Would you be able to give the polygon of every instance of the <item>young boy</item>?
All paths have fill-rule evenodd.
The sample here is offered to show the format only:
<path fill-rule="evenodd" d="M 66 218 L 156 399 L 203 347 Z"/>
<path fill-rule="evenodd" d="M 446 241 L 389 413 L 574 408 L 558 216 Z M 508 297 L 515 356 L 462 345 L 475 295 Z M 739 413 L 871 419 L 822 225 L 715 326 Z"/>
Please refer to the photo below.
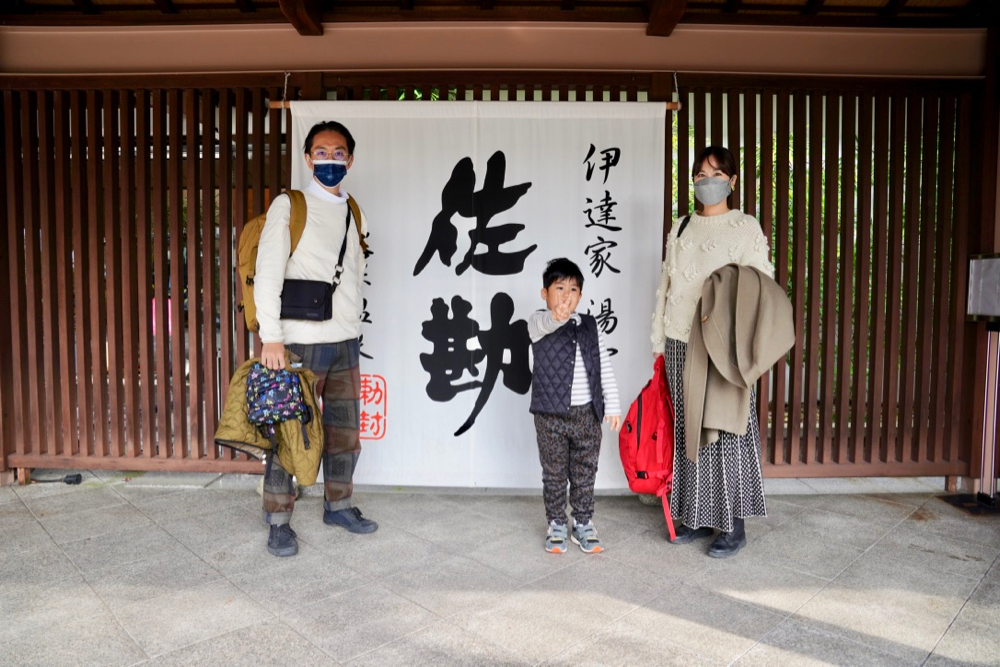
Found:
<path fill-rule="evenodd" d="M 543 475 L 543 497 L 549 526 L 544 549 L 551 553 L 565 553 L 568 534 L 565 506 L 567 480 L 570 486 L 569 498 L 574 518 L 571 540 L 587 554 L 604 551 L 592 521 L 594 485 L 602 436 L 601 421 L 608 421 L 612 430 L 619 429 L 621 414 L 618 392 L 608 353 L 594 317 L 574 313 L 582 295 L 584 278 L 577 265 L 564 257 L 549 262 L 544 272 L 541 296 L 548 307 L 532 314 L 527 324 L 533 353 L 532 395 L 530 411 L 534 417 Z"/>

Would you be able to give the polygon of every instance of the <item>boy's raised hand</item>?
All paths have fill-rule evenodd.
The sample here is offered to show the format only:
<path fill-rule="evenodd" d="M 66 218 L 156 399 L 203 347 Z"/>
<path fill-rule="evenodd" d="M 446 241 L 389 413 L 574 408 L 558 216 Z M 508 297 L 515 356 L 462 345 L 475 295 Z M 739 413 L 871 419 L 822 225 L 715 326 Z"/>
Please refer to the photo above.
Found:
<path fill-rule="evenodd" d="M 613 431 L 619 431 L 621 424 L 621 415 L 606 415 L 604 419 L 605 422 L 609 423 L 610 429 Z"/>
<path fill-rule="evenodd" d="M 567 294 L 552 310 L 553 316 L 557 321 L 562 322 L 567 321 L 572 314 L 572 310 L 569 302 L 569 298 Z"/>

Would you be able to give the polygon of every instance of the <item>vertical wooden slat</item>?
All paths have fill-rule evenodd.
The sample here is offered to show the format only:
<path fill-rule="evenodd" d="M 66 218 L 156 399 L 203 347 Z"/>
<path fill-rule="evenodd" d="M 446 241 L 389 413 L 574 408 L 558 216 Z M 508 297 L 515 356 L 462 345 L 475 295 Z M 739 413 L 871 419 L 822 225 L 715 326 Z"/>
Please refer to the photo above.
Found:
<path fill-rule="evenodd" d="M 822 359 L 820 395 L 821 410 L 817 432 L 817 439 L 824 454 L 823 463 L 840 460 L 834 447 L 834 412 L 835 400 L 834 391 L 838 366 L 836 362 L 838 350 L 844 345 L 844 341 L 835 339 L 838 328 L 837 297 L 838 290 L 837 261 L 839 235 L 838 225 L 840 178 L 839 158 L 840 144 L 840 123 L 839 96 L 829 92 L 825 98 L 825 117 L 823 130 L 825 154 L 823 168 L 825 183 L 824 196 L 821 208 L 822 216 L 817 221 L 819 225 L 810 229 L 812 234 L 822 233 L 816 247 L 822 247 L 821 243 L 825 241 L 825 255 L 821 255 L 823 283 L 822 288 L 822 316 L 819 330 L 825 334 L 817 349 L 822 348 Z"/>
<path fill-rule="evenodd" d="M 200 149 L 199 106 L 198 90 L 188 89 L 183 92 L 183 109 L 185 152 L 181 176 L 183 183 L 179 193 L 183 194 L 185 258 L 185 293 L 183 298 L 186 312 L 187 341 L 185 346 L 188 361 L 187 378 L 187 414 L 190 421 L 190 456 L 194 459 L 202 458 L 202 447 L 206 441 L 204 430 L 204 392 L 206 385 L 202 340 L 203 322 L 202 318 L 201 223 L 199 170 L 198 166 Z"/>
<path fill-rule="evenodd" d="M 81 92 L 70 92 L 71 119 L 70 132 L 71 136 L 72 240 L 71 254 L 72 258 L 75 359 L 75 385 L 77 389 L 79 441 L 73 453 L 84 455 L 91 454 L 96 446 L 94 427 L 93 402 L 94 385 L 91 375 L 89 336 L 89 326 L 90 298 L 86 287 L 87 255 L 86 211 L 89 199 L 86 178 L 87 160 L 87 129 L 85 95 Z"/>
<path fill-rule="evenodd" d="M 151 195 L 150 153 L 151 149 L 150 128 L 153 105 L 150 93 L 140 89 L 136 93 L 135 136 L 136 157 L 135 162 L 135 207 L 136 211 L 135 228 L 135 255 L 137 278 L 138 359 L 142 429 L 142 455 L 147 458 L 154 456 L 156 445 L 156 425 L 155 344 L 153 336 L 153 325 L 155 314 L 153 310 L 154 286 L 156 279 L 153 269 L 152 232 L 154 223 L 151 202 L 155 197 Z"/>
<path fill-rule="evenodd" d="M 792 231 L 793 261 L 792 277 L 794 314 L 797 345 L 793 348 L 789 384 L 791 407 L 789 417 L 790 463 L 812 463 L 805 455 L 802 421 L 809 418 L 808 405 L 804 403 L 805 395 L 804 361 L 810 357 L 805 352 L 809 345 L 805 332 L 806 314 L 806 232 L 808 221 L 806 214 L 807 156 L 808 141 L 807 132 L 807 95 L 803 92 L 795 94 L 793 99 L 792 122 L 792 133 L 789 139 L 793 149 L 791 170 L 793 177 L 792 185 L 793 211 L 789 227 Z"/>
<path fill-rule="evenodd" d="M 727 146 L 734 156 L 737 164 L 737 176 L 739 173 L 739 168 L 741 161 L 741 136 L 740 105 L 739 91 L 735 89 L 729 89 L 726 96 L 727 102 L 727 121 L 728 135 Z M 740 193 L 741 189 L 738 182 L 729 197 L 729 208 L 741 209 L 741 198 Z"/>
<path fill-rule="evenodd" d="M 681 109 L 677 112 L 678 152 L 677 207 L 676 216 L 681 217 L 689 214 L 691 210 L 690 201 L 691 173 L 690 156 L 690 143 L 691 131 L 690 112 L 693 95 L 685 94 Z"/>
<path fill-rule="evenodd" d="M 37 389 L 45 392 L 39 407 L 42 414 L 43 436 L 39 449 L 54 455 L 61 437 L 63 411 L 61 407 L 62 393 L 55 390 L 59 381 L 58 372 L 60 357 L 56 331 L 61 314 L 57 309 L 56 241 L 57 229 L 55 206 L 55 166 L 52 97 L 48 91 L 36 91 L 38 147 L 38 221 L 40 229 L 39 244 L 39 264 L 40 290 L 38 303 L 41 317 L 41 383 Z"/>
<path fill-rule="evenodd" d="M 123 89 L 119 94 L 120 198 L 119 207 L 120 232 L 122 240 L 118 247 L 120 252 L 122 333 L 121 357 L 124 369 L 123 382 L 124 413 L 127 436 L 126 455 L 132 460 L 139 455 L 141 445 L 139 381 L 142 367 L 136 363 L 139 351 L 139 312 L 143 280 L 137 269 L 138 265 L 136 254 L 135 196 L 136 192 L 135 171 L 135 150 L 134 127 L 136 111 L 133 93 Z"/>
<path fill-rule="evenodd" d="M 167 179 L 169 218 L 169 246 L 171 322 L 171 332 L 169 336 L 171 364 L 171 401 L 169 410 L 174 426 L 173 437 L 170 443 L 172 457 L 176 459 L 185 458 L 188 452 L 189 440 L 188 416 L 186 397 L 187 374 L 185 342 L 185 312 L 186 308 L 184 260 L 184 223 L 181 215 L 184 208 L 182 143 L 183 131 L 183 108 L 181 92 L 172 88 L 167 94 L 168 116 L 168 148 Z"/>
<path fill-rule="evenodd" d="M 874 401 L 867 393 L 869 374 L 869 348 L 874 345 L 869 336 L 869 307 L 871 300 L 871 240 L 872 218 L 871 211 L 873 136 L 873 113 L 874 97 L 869 93 L 862 93 L 858 99 L 857 190 L 857 215 L 855 228 L 857 256 L 854 309 L 855 328 L 854 332 L 853 387 L 851 391 L 853 406 L 850 461 L 859 464 L 866 460 L 865 443 L 872 424 L 870 420 L 870 407 Z"/>
<path fill-rule="evenodd" d="M 706 90 L 697 87 L 694 91 L 694 105 L 693 109 L 694 117 L 694 158 L 696 159 L 701 150 L 706 146 L 707 136 L 706 101 Z"/>
<path fill-rule="evenodd" d="M 789 245 L 790 217 L 789 213 L 790 155 L 790 124 L 791 120 L 790 97 L 786 89 L 777 93 L 775 116 L 776 133 L 774 137 L 775 153 L 775 197 L 773 205 L 777 219 L 776 226 L 774 259 L 777 283 L 788 291 L 789 285 Z M 791 353 L 779 359 L 774 368 L 774 403 L 772 410 L 774 425 L 774 450 L 771 464 L 787 464 L 792 462 L 792 440 L 788 430 L 791 417 L 786 395 L 787 390 L 795 385 L 788 382 L 788 359 L 795 357 L 795 348 L 801 348 L 802 341 L 798 336 Z M 773 207 L 764 199 L 764 210 L 768 211 Z M 771 142 L 766 142 L 765 147 L 767 153 L 771 154 Z M 762 129 L 770 126 L 769 116 L 762 124 Z M 796 402 L 793 393 L 792 404 Z"/>
<path fill-rule="evenodd" d="M 906 127 L 906 112 L 905 97 L 899 96 L 893 99 L 892 122 L 890 129 L 890 209 L 888 270 L 889 280 L 886 315 L 888 336 L 885 367 L 886 389 L 883 402 L 883 447 L 887 457 L 884 461 L 899 461 L 899 451 L 897 447 L 898 429 L 898 400 L 900 385 L 899 363 L 900 359 L 901 300 L 903 259 L 902 255 L 904 187 L 904 148 Z"/>
<path fill-rule="evenodd" d="M 269 158 L 265 163 L 268 168 L 268 196 L 265 208 L 282 192 L 282 175 L 281 171 L 282 157 L 281 147 L 283 138 L 282 127 L 282 118 L 283 110 L 279 109 L 270 110 L 266 131 L 268 135 Z M 279 92 L 275 89 L 271 91 L 272 100 Z"/>
<path fill-rule="evenodd" d="M 808 331 L 805 373 L 806 400 L 803 413 L 805 418 L 803 435 L 807 464 L 827 462 L 823 444 L 819 439 L 817 419 L 819 404 L 819 374 L 826 371 L 817 362 L 821 357 L 820 325 L 822 313 L 821 295 L 823 232 L 822 202 L 823 138 L 822 132 L 823 118 L 823 94 L 814 92 L 809 94 L 809 200 L 807 224 L 808 238 L 808 274 L 807 319 Z"/>
<path fill-rule="evenodd" d="M 12 346 L 10 341 L 13 318 L 8 318 L 7 324 L 0 324 L 0 471 L 8 470 L 7 456 L 14 453 L 15 436 L 11 429 L 13 412 L 12 403 L 12 394 L 14 390 L 14 382 L 10 374 L 12 362 L 11 358 Z M 6 129 L 13 124 L 4 98 L 11 91 L 4 91 L 0 96 L 0 183 L 7 185 L 9 172 L 8 161 L 12 156 L 12 150 L 8 150 Z M 0 275 L 6 280 L 10 275 L 10 248 L 0 243 Z M 9 197 L 0 203 L 0 217 L 3 221 L 3 229 L 9 231 L 13 224 L 13 218 L 8 216 Z M 0 312 L 11 312 L 10 301 L 10 290 L 0 290 Z"/>
<path fill-rule="evenodd" d="M 232 138 L 233 95 L 231 89 L 223 88 L 219 91 L 218 114 L 219 125 L 218 186 L 219 264 L 220 268 L 219 285 L 220 372 L 219 385 L 223 393 L 227 389 L 236 366 L 233 341 L 238 327 L 242 335 L 243 323 L 234 308 L 239 301 L 234 280 L 235 249 L 234 244 Z M 233 449 L 221 447 L 221 458 L 231 461 Z M 214 446 L 210 451 L 217 451 Z"/>
<path fill-rule="evenodd" d="M 24 213 L 22 189 L 22 136 L 20 125 L 21 106 L 25 104 L 26 93 L 4 90 L 6 196 L 7 220 L 7 247 L 4 254 L 8 257 L 9 272 L 7 276 L 11 313 L 26 312 L 24 280 L 24 252 L 23 229 Z M 10 366 L 12 418 L 12 430 L 14 441 L 13 451 L 19 454 L 27 454 L 31 438 L 28 414 L 30 401 L 26 376 L 24 328 L 17 317 L 11 317 L 7 319 L 10 334 Z"/>
<path fill-rule="evenodd" d="M 955 131 L 955 112 L 956 98 L 952 95 L 945 95 L 941 101 L 940 142 L 940 157 L 938 173 L 938 182 L 936 252 L 937 260 L 935 267 L 937 294 L 935 301 L 935 347 L 931 357 L 937 361 L 937 371 L 933 374 L 930 394 L 931 410 L 929 427 L 933 446 L 929 454 L 930 460 L 936 462 L 944 460 L 945 448 L 945 427 L 949 410 L 948 391 L 948 360 L 951 348 L 950 342 L 953 332 L 950 326 L 949 311 L 953 297 L 960 300 L 960 296 L 952 294 L 951 276 L 953 260 L 952 215 L 953 207 Z"/>
<path fill-rule="evenodd" d="M 837 402 L 835 422 L 835 461 L 842 464 L 848 462 L 855 463 L 849 444 L 854 413 L 851 407 L 859 402 L 858 394 L 853 392 L 852 355 L 854 348 L 852 337 L 857 321 L 852 325 L 852 317 L 854 306 L 854 273 L 856 265 L 855 245 L 854 240 L 858 230 L 855 222 L 856 144 L 856 96 L 849 93 L 842 97 L 841 132 L 840 218 L 840 260 L 839 272 L 836 278 L 839 284 L 839 323 L 837 352 L 838 362 L 836 397 Z"/>
<path fill-rule="evenodd" d="M 253 190 L 253 204 L 250 212 L 253 217 L 259 215 L 266 210 L 265 183 L 266 174 L 265 167 L 265 119 L 267 112 L 262 89 L 255 87 L 252 91 L 250 112 L 251 116 L 251 141 L 252 157 L 250 179 L 251 186 Z M 346 99 L 346 94 L 343 98 L 338 96 L 338 99 Z"/>
<path fill-rule="evenodd" d="M 710 91 L 710 141 L 711 145 L 718 146 L 723 145 L 725 133 L 724 132 L 724 106 L 726 101 L 724 92 L 720 89 Z"/>
<path fill-rule="evenodd" d="M 886 302 L 889 267 L 885 259 L 888 255 L 889 233 L 888 194 L 890 147 L 890 122 L 891 102 L 888 94 L 880 93 L 875 97 L 874 202 L 874 214 L 872 227 L 874 275 L 872 280 L 874 291 L 871 301 L 871 356 L 868 397 L 870 415 L 866 445 L 867 464 L 885 461 L 886 441 L 883 427 L 884 415 L 883 410 L 886 373 L 884 362 L 886 355 Z"/>
<path fill-rule="evenodd" d="M 957 297 L 952 300 L 951 315 L 951 334 L 948 360 L 950 405 L 952 409 L 947 412 L 946 441 L 947 461 L 954 462 L 959 461 L 965 444 L 962 439 L 963 421 L 960 407 L 967 396 L 963 370 L 966 353 L 964 299 L 960 296 L 966 294 L 967 282 L 968 237 L 970 209 L 969 205 L 971 168 L 973 156 L 971 127 L 973 112 L 973 96 L 967 92 L 959 95 L 956 128 L 956 135 L 953 224 L 950 229 L 953 247 L 952 256 L 951 293 Z"/>
<path fill-rule="evenodd" d="M 744 94 L 743 117 L 743 151 L 744 155 L 742 207 L 745 212 L 758 218 L 766 237 L 771 239 L 772 219 L 769 211 L 765 209 L 758 210 L 758 184 L 761 198 L 770 195 L 771 182 L 766 176 L 774 173 L 771 159 L 770 144 L 763 144 L 763 135 L 771 130 L 773 98 L 769 91 L 756 92 L 748 90 Z M 758 127 L 757 110 L 758 100 L 761 108 L 761 141 L 758 145 Z M 761 183 L 757 182 L 757 167 L 760 167 Z"/>
<path fill-rule="evenodd" d="M 170 457 L 175 430 L 171 417 L 170 392 L 171 383 L 170 344 L 170 332 L 173 325 L 171 314 L 179 307 L 176 303 L 171 307 L 170 281 L 168 255 L 169 244 L 167 211 L 168 133 L 168 123 L 167 112 L 168 96 L 165 91 L 155 90 L 153 94 L 153 141 L 152 164 L 153 219 L 152 232 L 153 239 L 154 293 L 155 308 L 154 321 L 156 363 L 155 378 L 156 385 L 157 445 L 157 457 Z"/>
<path fill-rule="evenodd" d="M 43 454 L 42 441 L 48 428 L 45 417 L 47 400 L 42 393 L 43 383 L 42 369 L 43 348 L 41 320 L 36 306 L 40 301 L 41 272 L 38 243 L 40 227 L 39 221 L 38 144 L 38 111 L 36 97 L 26 91 L 22 98 L 21 113 L 22 149 L 22 170 L 23 223 L 24 235 L 19 244 L 23 247 L 25 292 L 25 305 L 31 304 L 30 310 L 25 311 L 25 316 L 13 319 L 20 320 L 25 330 L 27 363 L 23 377 L 30 402 L 27 407 L 27 421 L 29 429 L 26 433 L 31 451 Z"/>
<path fill-rule="evenodd" d="M 902 233 L 905 239 L 905 247 L 902 257 L 905 267 L 902 300 L 903 312 L 901 357 L 899 421 L 897 441 L 896 461 L 912 461 L 911 443 L 913 438 L 914 403 L 919 399 L 915 396 L 915 372 L 917 345 L 917 318 L 919 302 L 920 219 L 921 215 L 920 194 L 922 121 L 921 101 L 919 96 L 912 94 L 907 96 L 906 107 L 905 187 Z"/>
<path fill-rule="evenodd" d="M 88 91 L 86 95 L 87 103 L 87 136 L 88 150 L 87 173 L 89 193 L 86 230 L 88 239 L 87 288 L 91 298 L 89 339 L 91 350 L 91 370 L 94 387 L 95 447 L 94 455 L 108 456 L 109 427 L 107 407 L 108 375 L 106 350 L 107 334 L 105 323 L 107 306 L 105 295 L 105 256 L 101 223 L 104 200 L 101 182 L 102 145 L 101 98 L 96 91 Z"/>
<path fill-rule="evenodd" d="M 216 142 L 215 103 L 212 90 L 202 90 L 200 95 L 201 107 L 201 173 L 200 177 L 202 238 L 200 242 L 202 291 L 202 311 L 201 332 L 203 343 L 204 377 L 204 420 L 201 449 L 203 458 L 215 459 L 217 449 L 212 439 L 218 422 L 218 375 L 217 371 L 219 358 L 217 336 L 221 335 L 217 322 L 219 307 L 217 296 L 217 279 L 216 262 L 220 255 L 217 251 L 216 238 L 218 228 L 216 216 L 215 161 Z"/>
<path fill-rule="evenodd" d="M 917 355 L 915 360 L 916 380 L 914 395 L 914 413 L 911 458 L 921 463 L 928 461 L 928 451 L 932 434 L 929 421 L 931 386 L 931 371 L 935 365 L 931 356 L 934 324 L 934 298 L 938 287 L 935 280 L 935 257 L 938 251 L 935 245 L 935 194 L 939 157 L 937 152 L 939 95 L 926 94 L 923 101 L 923 144 L 920 157 L 921 175 L 920 233 L 919 238 L 921 254 L 917 285 L 919 289 L 919 304 L 916 345 Z"/>
<path fill-rule="evenodd" d="M 248 164 L 247 149 L 249 145 L 247 107 L 247 91 L 240 89 L 235 92 L 235 135 L 233 139 L 235 154 L 235 163 L 233 168 L 235 181 L 234 190 L 234 206 L 233 210 L 235 239 L 239 239 L 246 221 L 249 217 L 247 190 Z M 246 329 L 242 312 L 235 316 L 236 322 L 236 359 L 241 361 L 250 357 L 249 333 Z M 242 285 L 237 283 L 238 289 L 236 295 L 237 303 L 244 298 Z"/>
<path fill-rule="evenodd" d="M 59 361 L 58 378 L 59 405 L 61 409 L 59 436 L 54 451 L 58 456 L 71 456 L 77 439 L 78 425 L 76 398 L 78 392 L 73 350 L 72 247 L 72 224 L 70 175 L 72 158 L 67 95 L 64 91 L 55 91 L 53 103 L 54 125 L 53 147 L 57 147 L 58 155 L 55 159 L 54 189 L 55 253 L 57 294 L 56 298 L 58 353 Z"/>
<path fill-rule="evenodd" d="M 121 278 L 120 252 L 122 243 L 118 217 L 118 200 L 121 190 L 119 186 L 119 148 L 117 98 L 115 91 L 105 91 L 102 98 L 103 140 L 103 232 L 105 259 L 103 274 L 105 282 L 106 317 L 104 321 L 107 331 L 108 406 L 109 418 L 109 452 L 111 456 L 120 457 L 124 450 L 125 434 L 123 388 L 124 364 L 121 354 L 122 345 Z"/>

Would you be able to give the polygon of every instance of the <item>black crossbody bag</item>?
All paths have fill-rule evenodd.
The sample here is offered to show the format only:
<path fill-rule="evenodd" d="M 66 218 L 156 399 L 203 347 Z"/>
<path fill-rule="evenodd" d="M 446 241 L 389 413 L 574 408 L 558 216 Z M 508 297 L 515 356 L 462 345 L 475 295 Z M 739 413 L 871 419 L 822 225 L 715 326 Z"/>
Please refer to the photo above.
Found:
<path fill-rule="evenodd" d="M 351 209 L 348 205 L 344 239 L 340 251 L 332 282 L 295 279 L 285 279 L 281 295 L 281 306 L 280 319 L 326 321 L 333 318 L 332 297 L 340 283 L 347 244 L 347 237 L 351 228 Z"/>

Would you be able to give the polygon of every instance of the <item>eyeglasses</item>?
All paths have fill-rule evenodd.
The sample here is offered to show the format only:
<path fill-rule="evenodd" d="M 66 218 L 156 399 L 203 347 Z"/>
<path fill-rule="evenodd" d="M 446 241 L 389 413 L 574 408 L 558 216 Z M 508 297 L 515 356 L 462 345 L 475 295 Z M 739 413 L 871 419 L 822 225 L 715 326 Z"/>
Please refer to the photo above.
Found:
<path fill-rule="evenodd" d="M 313 159 L 319 161 L 331 160 L 342 161 L 346 161 L 350 155 L 346 150 L 340 149 L 331 151 L 321 148 L 319 148 L 312 151 L 311 154 Z"/>

